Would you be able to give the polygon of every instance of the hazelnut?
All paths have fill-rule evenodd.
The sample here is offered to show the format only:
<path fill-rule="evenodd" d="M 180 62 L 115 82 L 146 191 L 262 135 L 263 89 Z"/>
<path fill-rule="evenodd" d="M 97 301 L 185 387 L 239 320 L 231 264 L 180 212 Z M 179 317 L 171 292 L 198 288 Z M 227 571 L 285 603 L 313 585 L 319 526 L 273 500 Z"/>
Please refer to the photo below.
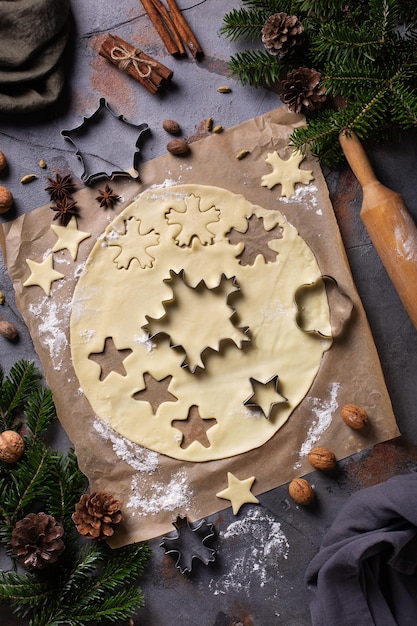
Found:
<path fill-rule="evenodd" d="M 12 193 L 5 187 L 4 186 L 0 186 L 0 214 L 6 212 L 12 208 L 14 200 L 13 197 Z"/>
<path fill-rule="evenodd" d="M 166 149 L 172 154 L 177 156 L 184 155 L 188 153 L 190 149 L 188 143 L 183 139 L 174 139 L 167 143 Z"/>
<path fill-rule="evenodd" d="M 4 319 L 0 318 L 0 334 L 4 337 L 9 340 L 14 340 L 18 335 L 18 331 L 16 327 L 12 324 Z"/>
<path fill-rule="evenodd" d="M 341 410 L 341 414 L 342 418 L 346 424 L 350 427 L 355 430 L 361 430 L 365 428 L 368 422 L 368 415 L 366 411 L 362 408 L 352 403 L 350 403 L 343 406 Z"/>
<path fill-rule="evenodd" d="M 168 119 L 170 120 L 165 120 L 162 124 L 164 130 L 170 134 L 173 135 L 177 135 L 181 132 L 181 128 L 179 124 L 179 123 L 174 120 Z"/>
<path fill-rule="evenodd" d="M 302 478 L 295 478 L 290 482 L 289 487 L 289 494 L 294 501 L 299 504 L 305 506 L 309 505 L 313 502 L 314 498 L 314 491 L 312 486 L 306 479 Z"/>
<path fill-rule="evenodd" d="M 316 447 L 311 450 L 308 455 L 308 460 L 311 465 L 315 468 L 324 471 L 328 471 L 334 469 L 336 466 L 336 458 L 334 453 L 327 449 L 322 447 Z"/>
<path fill-rule="evenodd" d="M 12 430 L 5 430 L 0 435 L 0 461 L 11 464 L 17 462 L 24 455 L 24 441 L 20 434 Z"/>
<path fill-rule="evenodd" d="M 0 152 L 0 172 L 2 172 L 7 166 L 7 161 L 5 156 L 3 152 L 1 150 Z"/>

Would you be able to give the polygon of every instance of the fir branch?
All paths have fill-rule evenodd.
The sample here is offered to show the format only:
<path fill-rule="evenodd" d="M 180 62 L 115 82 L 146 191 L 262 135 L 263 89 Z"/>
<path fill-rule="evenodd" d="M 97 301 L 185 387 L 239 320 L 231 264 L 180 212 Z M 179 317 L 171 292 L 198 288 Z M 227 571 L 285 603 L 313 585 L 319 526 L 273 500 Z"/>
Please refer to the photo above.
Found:
<path fill-rule="evenodd" d="M 12 605 L 15 613 L 22 617 L 28 614 L 31 609 L 36 606 L 45 601 L 48 592 L 46 586 L 42 583 L 31 573 L 19 574 L 13 571 L 7 572 L 0 571 L 0 603 L 6 602 Z"/>
<path fill-rule="evenodd" d="M 0 389 L 0 425 L 3 431 L 12 427 L 15 417 L 16 410 L 20 408 L 30 393 L 35 389 L 39 382 L 39 373 L 34 364 L 21 359 L 11 367 L 8 377 L 3 382 Z"/>
<path fill-rule="evenodd" d="M 264 51 L 256 50 L 246 50 L 231 57 L 229 64 L 232 76 L 237 76 L 242 83 L 254 86 L 266 85 L 267 86 L 274 84 L 279 78 L 281 66 L 279 60 L 268 53 Z"/>
<path fill-rule="evenodd" d="M 41 386 L 35 389 L 32 394 L 28 397 L 25 408 L 25 424 L 32 436 L 37 436 L 45 432 L 56 416 L 56 413 L 51 390 Z"/>
<path fill-rule="evenodd" d="M 234 9 L 224 16 L 223 25 L 220 29 L 220 33 L 228 37 L 231 41 L 235 41 L 239 39 L 246 41 L 250 40 L 253 41 L 257 40 L 264 24 L 270 14 L 268 11 L 257 9 Z"/>

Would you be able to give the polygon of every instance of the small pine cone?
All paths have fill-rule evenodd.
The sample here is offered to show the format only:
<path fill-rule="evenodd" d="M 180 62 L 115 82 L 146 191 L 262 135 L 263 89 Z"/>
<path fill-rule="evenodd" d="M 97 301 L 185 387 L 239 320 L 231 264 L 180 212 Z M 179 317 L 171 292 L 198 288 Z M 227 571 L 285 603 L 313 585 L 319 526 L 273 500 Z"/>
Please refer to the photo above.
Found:
<path fill-rule="evenodd" d="M 84 536 L 91 539 L 105 539 L 113 535 L 117 526 L 123 519 L 120 509 L 122 504 L 110 494 L 105 492 L 95 492 L 90 495 L 84 493 L 80 499 L 72 516 L 72 519 L 79 533 Z"/>
<path fill-rule="evenodd" d="M 295 112 L 304 114 L 312 111 L 321 108 L 326 99 L 325 89 L 320 84 L 322 76 L 317 70 L 304 67 L 290 71 L 282 84 L 281 100 L 287 105 L 288 109 Z"/>
<path fill-rule="evenodd" d="M 12 532 L 11 541 L 12 548 L 19 562 L 25 567 L 40 570 L 47 565 L 55 563 L 60 555 L 65 549 L 63 538 L 64 534 L 64 528 L 56 521 L 54 517 L 43 512 L 38 513 L 30 513 L 24 518 L 18 521 Z"/>
<path fill-rule="evenodd" d="M 296 16 L 288 16 L 285 12 L 280 12 L 269 17 L 262 29 L 262 41 L 267 51 L 274 56 L 285 57 L 304 41 L 304 27 Z"/>

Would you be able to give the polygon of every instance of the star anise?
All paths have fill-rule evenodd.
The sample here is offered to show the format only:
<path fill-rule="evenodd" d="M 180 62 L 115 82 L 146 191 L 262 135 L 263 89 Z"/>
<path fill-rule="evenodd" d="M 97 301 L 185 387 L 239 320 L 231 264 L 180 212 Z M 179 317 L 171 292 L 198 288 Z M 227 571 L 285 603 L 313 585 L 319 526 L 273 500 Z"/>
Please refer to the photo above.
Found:
<path fill-rule="evenodd" d="M 62 226 L 67 226 L 69 222 L 72 217 L 77 215 L 78 211 L 77 202 L 73 200 L 67 196 L 62 199 L 57 201 L 55 206 L 50 206 L 51 210 L 55 211 L 55 215 L 52 220 L 59 220 Z"/>
<path fill-rule="evenodd" d="M 60 201 L 66 198 L 70 197 L 75 188 L 70 175 L 62 176 L 57 172 L 55 179 L 47 178 L 51 185 L 44 189 L 49 192 L 50 196 L 53 201 Z"/>
<path fill-rule="evenodd" d="M 99 201 L 100 207 L 107 208 L 113 208 L 113 206 L 116 202 L 120 201 L 120 197 L 117 193 L 113 193 L 113 189 L 112 189 L 107 183 L 104 190 L 99 189 L 99 193 L 100 195 L 96 197 L 97 203 Z"/>

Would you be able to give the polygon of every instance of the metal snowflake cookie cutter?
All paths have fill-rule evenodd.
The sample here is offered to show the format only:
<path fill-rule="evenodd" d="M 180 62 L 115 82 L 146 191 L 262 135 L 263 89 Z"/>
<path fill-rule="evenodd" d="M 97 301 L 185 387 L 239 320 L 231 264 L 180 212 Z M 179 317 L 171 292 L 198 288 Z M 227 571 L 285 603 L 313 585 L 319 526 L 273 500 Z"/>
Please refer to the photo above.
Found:
<path fill-rule="evenodd" d="M 220 352 L 222 345 L 227 342 L 233 342 L 240 350 L 245 341 L 250 343 L 251 339 L 248 334 L 250 330 L 247 326 L 241 327 L 235 324 L 235 320 L 238 316 L 238 312 L 235 307 L 230 304 L 230 298 L 236 294 L 240 293 L 240 288 L 234 276 L 227 278 L 222 272 L 217 287 L 208 287 L 206 283 L 202 278 L 196 285 L 190 285 L 187 280 L 184 269 L 177 272 L 170 269 L 170 277 L 163 280 L 165 284 L 172 286 L 172 297 L 165 299 L 162 303 L 165 313 L 161 318 L 152 318 L 146 314 L 147 324 L 141 327 L 144 332 L 148 333 L 151 339 L 155 339 L 159 335 L 166 335 L 169 339 L 169 344 L 172 349 L 181 351 L 185 354 L 180 367 L 188 368 L 193 375 L 198 368 L 205 369 L 205 358 L 209 352 Z M 177 336 L 173 338 L 169 328 L 170 307 L 176 303 L 176 284 L 183 285 L 197 294 L 202 290 L 216 294 L 226 287 L 226 283 L 230 284 L 229 292 L 224 293 L 224 308 L 227 312 L 227 323 L 229 327 L 229 335 L 219 336 L 209 345 L 204 345 L 199 349 L 198 356 L 195 354 L 191 357 L 184 342 L 178 340 Z M 161 327 L 166 322 L 169 326 Z M 151 329 L 157 325 L 157 330 Z"/>
<path fill-rule="evenodd" d="M 90 117 L 84 117 L 81 125 L 69 130 L 61 130 L 61 135 L 73 144 L 76 150 L 76 155 L 82 164 L 83 170 L 81 177 L 82 182 L 87 186 L 97 179 L 108 178 L 112 179 L 116 176 L 129 176 L 133 178 L 138 178 L 137 162 L 140 151 L 139 144 L 144 133 L 150 130 L 148 124 L 144 123 L 138 125 L 128 121 L 122 114 L 115 113 L 104 98 L 100 98 L 98 107 Z M 135 149 L 130 150 L 125 148 L 131 145 L 133 140 Z M 131 163 L 123 163 L 128 157 Z"/>
<path fill-rule="evenodd" d="M 322 275 L 315 282 L 299 286 L 295 292 L 294 299 L 297 308 L 296 319 L 296 323 L 300 330 L 326 338 L 336 338 L 342 334 L 352 314 L 353 308 L 353 302 L 351 298 L 341 290 L 337 282 L 333 277 L 326 275 Z M 330 323 L 331 333 L 325 333 L 319 328 L 315 328 L 311 313 L 313 307 L 308 308 L 308 299 L 316 294 L 321 294 L 324 290 L 326 294 L 330 311 Z"/>
<path fill-rule="evenodd" d="M 176 555 L 175 565 L 181 573 L 192 572 L 193 562 L 196 558 L 206 565 L 215 560 L 216 550 L 205 545 L 205 542 L 213 537 L 215 533 L 213 524 L 207 523 L 205 519 L 195 522 L 190 522 L 186 516 L 178 515 L 176 519 L 173 523 L 175 530 L 163 537 L 160 546 L 164 548 L 166 554 L 171 554 Z"/>

